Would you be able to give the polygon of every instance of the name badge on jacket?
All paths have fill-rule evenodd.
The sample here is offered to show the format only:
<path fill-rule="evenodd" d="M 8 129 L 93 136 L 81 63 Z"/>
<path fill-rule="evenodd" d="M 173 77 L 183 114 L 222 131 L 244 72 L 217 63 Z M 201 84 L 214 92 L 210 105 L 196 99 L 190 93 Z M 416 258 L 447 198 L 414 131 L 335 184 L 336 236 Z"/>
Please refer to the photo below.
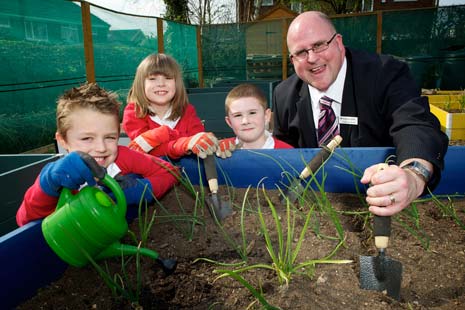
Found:
<path fill-rule="evenodd" d="M 358 125 L 358 117 L 346 116 L 340 116 L 339 119 L 339 124 L 356 125 Z"/>

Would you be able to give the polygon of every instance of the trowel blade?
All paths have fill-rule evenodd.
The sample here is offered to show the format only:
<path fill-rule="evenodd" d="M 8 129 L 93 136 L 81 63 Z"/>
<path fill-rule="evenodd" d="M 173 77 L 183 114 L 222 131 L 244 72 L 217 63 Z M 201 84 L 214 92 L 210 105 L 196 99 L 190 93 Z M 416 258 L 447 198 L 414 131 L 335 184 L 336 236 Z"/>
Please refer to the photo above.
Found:
<path fill-rule="evenodd" d="M 209 210 L 213 214 L 211 215 L 219 221 L 221 221 L 228 216 L 233 212 L 231 205 L 229 201 L 225 201 L 219 198 L 217 193 L 213 194 L 210 194 L 204 198 L 209 206 Z"/>
<path fill-rule="evenodd" d="M 402 264 L 399 262 L 386 257 L 380 260 L 378 256 L 360 256 L 360 285 L 362 289 L 381 291 L 386 291 L 387 295 L 397 300 L 400 300 L 400 292 L 402 277 Z"/>
<path fill-rule="evenodd" d="M 282 204 L 286 204 L 286 199 L 288 199 L 291 204 L 295 202 L 304 193 L 305 189 L 302 184 L 300 178 L 295 178 L 297 179 L 292 180 L 291 184 L 286 188 L 283 194 L 282 196 L 281 194 L 280 200 Z"/>

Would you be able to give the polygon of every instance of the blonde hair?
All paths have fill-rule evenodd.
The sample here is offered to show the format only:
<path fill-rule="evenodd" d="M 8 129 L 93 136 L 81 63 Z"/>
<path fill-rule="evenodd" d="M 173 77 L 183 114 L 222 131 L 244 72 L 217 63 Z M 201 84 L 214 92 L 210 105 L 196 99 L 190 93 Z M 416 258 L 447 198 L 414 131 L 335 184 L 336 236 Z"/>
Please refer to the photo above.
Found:
<path fill-rule="evenodd" d="M 101 88 L 95 83 L 87 83 L 79 87 L 68 90 L 61 96 L 57 99 L 56 123 L 57 127 L 57 132 L 66 140 L 67 133 L 71 126 L 69 118 L 70 115 L 77 110 L 82 109 L 88 109 L 109 115 L 114 115 L 119 124 L 119 114 L 121 103 L 117 100 L 118 97 L 116 93 L 108 92 L 102 88 Z"/>
<path fill-rule="evenodd" d="M 251 97 L 257 99 L 264 110 L 268 109 L 267 100 L 262 90 L 258 87 L 252 84 L 240 84 L 232 89 L 228 94 L 225 100 L 225 111 L 227 116 L 231 105 L 236 99 L 247 97 Z"/>
<path fill-rule="evenodd" d="M 142 61 L 137 68 L 133 84 L 128 94 L 127 102 L 133 102 L 136 106 L 136 116 L 142 118 L 152 113 L 149 108 L 150 103 L 145 94 L 145 79 L 151 75 L 161 74 L 167 77 L 175 79 L 175 95 L 172 100 L 171 105 L 171 114 L 167 119 L 174 120 L 183 115 L 188 103 L 188 99 L 182 76 L 181 68 L 174 58 L 165 54 L 159 53 L 157 54 L 151 54 Z"/>

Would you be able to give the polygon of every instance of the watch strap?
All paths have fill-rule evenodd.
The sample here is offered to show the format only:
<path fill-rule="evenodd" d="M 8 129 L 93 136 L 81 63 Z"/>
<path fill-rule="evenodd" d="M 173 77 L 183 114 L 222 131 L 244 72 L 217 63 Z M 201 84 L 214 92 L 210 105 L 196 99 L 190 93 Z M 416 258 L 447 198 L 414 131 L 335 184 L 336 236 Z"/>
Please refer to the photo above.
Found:
<path fill-rule="evenodd" d="M 425 182 L 427 185 L 430 180 L 432 175 L 430 171 L 424 165 L 417 161 L 413 161 L 401 167 L 403 169 L 407 169 L 411 171 L 415 174 L 422 178 Z"/>

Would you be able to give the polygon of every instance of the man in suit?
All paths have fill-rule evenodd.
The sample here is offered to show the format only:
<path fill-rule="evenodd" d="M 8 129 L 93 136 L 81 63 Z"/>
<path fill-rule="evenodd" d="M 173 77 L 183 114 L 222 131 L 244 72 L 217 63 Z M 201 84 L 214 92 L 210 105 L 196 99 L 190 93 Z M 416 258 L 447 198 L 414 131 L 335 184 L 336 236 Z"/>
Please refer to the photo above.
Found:
<path fill-rule="evenodd" d="M 321 12 L 309 11 L 301 14 L 293 20 L 288 30 L 287 41 L 290 57 L 296 73 L 276 87 L 273 98 L 274 124 L 274 136 L 295 147 L 308 148 L 318 147 L 325 141 L 319 141 L 339 133 L 343 138 L 342 147 L 362 147 L 395 146 L 398 165 L 392 165 L 380 172 L 377 165 L 366 168 L 361 180 L 363 184 L 373 184 L 367 191 L 367 200 L 372 213 L 382 216 L 393 215 L 409 205 L 414 199 L 427 192 L 427 188 L 433 189 L 439 181 L 448 144 L 448 137 L 440 131 L 440 125 L 436 117 L 430 113 L 427 98 L 422 96 L 406 64 L 389 56 L 356 51 L 344 46 L 342 36 L 338 34 L 330 19 Z M 333 114 L 331 132 L 321 132 L 324 114 Z M 330 108 L 322 106 L 323 102 L 330 103 Z"/>

